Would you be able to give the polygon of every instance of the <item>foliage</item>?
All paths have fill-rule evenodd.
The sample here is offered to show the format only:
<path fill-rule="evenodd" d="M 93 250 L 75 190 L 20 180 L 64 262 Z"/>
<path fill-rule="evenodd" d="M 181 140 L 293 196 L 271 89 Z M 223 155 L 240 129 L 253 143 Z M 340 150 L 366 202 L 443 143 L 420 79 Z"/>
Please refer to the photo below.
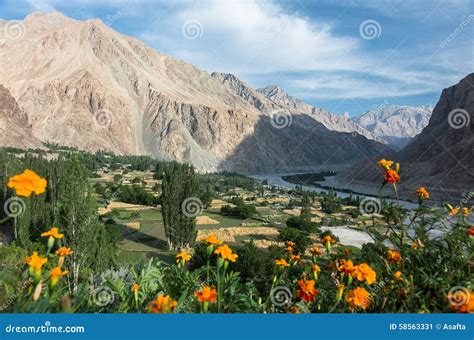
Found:
<path fill-rule="evenodd" d="M 192 166 L 174 162 L 164 167 L 163 172 L 162 192 L 161 199 L 163 219 L 166 237 L 170 249 L 175 249 L 186 248 L 193 244 L 196 236 L 194 209 L 203 209 L 197 205 L 201 204 L 197 199 L 198 187 L 197 180 Z"/>

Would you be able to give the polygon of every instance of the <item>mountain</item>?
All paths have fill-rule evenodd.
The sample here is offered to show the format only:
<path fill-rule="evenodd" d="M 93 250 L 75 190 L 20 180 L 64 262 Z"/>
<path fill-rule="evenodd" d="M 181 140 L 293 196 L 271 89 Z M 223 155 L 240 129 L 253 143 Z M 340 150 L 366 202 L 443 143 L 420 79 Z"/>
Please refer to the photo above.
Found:
<path fill-rule="evenodd" d="M 419 134 L 400 151 L 383 153 L 380 158 L 392 159 L 401 164 L 399 189 L 403 196 L 413 198 L 413 192 L 420 186 L 425 186 L 431 193 L 432 198 L 446 201 L 450 200 L 456 204 L 465 198 L 474 186 L 474 154 L 471 150 L 474 150 L 474 73 L 468 75 L 457 84 L 443 90 L 439 100 L 434 108 L 428 124 Z M 367 187 L 369 185 L 379 186 L 381 178 L 380 171 L 376 166 L 377 158 L 372 158 L 370 162 L 364 161 L 354 166 L 352 170 L 342 176 L 340 184 L 346 186 L 362 184 Z"/>
<path fill-rule="evenodd" d="M 342 132 L 354 132 L 364 136 L 370 139 L 382 142 L 377 136 L 351 120 L 347 114 L 342 115 L 338 115 L 310 105 L 301 100 L 290 95 L 277 85 L 272 85 L 256 90 L 281 106 L 289 109 L 295 112 L 303 113 L 313 118 L 317 121 L 321 123 L 330 130 Z"/>
<path fill-rule="evenodd" d="M 406 166 L 403 175 L 407 177 L 407 185 L 415 186 L 430 183 L 433 187 L 441 192 L 451 191 L 458 192 L 471 192 L 474 185 L 474 72 L 464 78 L 457 84 L 442 91 L 440 98 L 434 109 L 429 123 L 418 136 L 402 150 L 396 154 L 396 158 Z"/>
<path fill-rule="evenodd" d="M 225 81 L 198 69 L 192 65 L 162 54 L 136 39 L 116 32 L 99 20 L 78 21 L 57 13 L 33 13 L 20 22 L 23 32 L 14 39 L 1 36 L 0 63 L 1 82 L 7 87 L 27 116 L 30 133 L 39 140 L 77 147 L 87 151 L 107 150 L 120 154 L 148 154 L 160 159 L 190 162 L 200 171 L 230 170 L 250 173 L 288 171 L 305 167 L 316 167 L 322 164 L 344 164 L 354 161 L 363 154 L 372 155 L 381 152 L 384 146 L 361 135 L 331 131 L 310 115 L 299 113 L 291 114 L 277 103 L 271 101 L 236 78 L 229 76 Z M 0 26 L 8 22 L 0 20 Z"/>
<path fill-rule="evenodd" d="M 0 145 L 10 147 L 15 147 L 27 149 L 45 149 L 41 142 L 31 134 L 31 128 L 28 124 L 28 120 L 26 115 L 19 107 L 15 99 L 4 86 L 0 85 Z"/>
<path fill-rule="evenodd" d="M 375 135 L 382 140 L 386 142 L 395 150 L 400 150 L 414 137 L 420 133 L 425 126 L 427 126 L 433 109 L 431 106 L 419 106 L 415 107 L 392 105 L 385 105 L 373 110 L 368 111 L 353 119 L 356 124 L 363 127 Z"/>

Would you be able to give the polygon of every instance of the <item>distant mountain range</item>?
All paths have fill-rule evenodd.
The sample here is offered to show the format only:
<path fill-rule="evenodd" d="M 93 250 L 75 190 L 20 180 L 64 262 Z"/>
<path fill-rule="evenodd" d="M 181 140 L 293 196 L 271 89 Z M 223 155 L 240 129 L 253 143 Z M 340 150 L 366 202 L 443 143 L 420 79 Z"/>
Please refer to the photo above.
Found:
<path fill-rule="evenodd" d="M 433 110 L 432 106 L 419 106 L 415 107 L 392 105 L 384 105 L 373 110 L 368 111 L 353 119 L 353 122 L 369 131 L 382 140 L 389 144 L 393 149 L 398 150 L 402 149 L 411 139 L 417 135 L 427 126 Z"/>

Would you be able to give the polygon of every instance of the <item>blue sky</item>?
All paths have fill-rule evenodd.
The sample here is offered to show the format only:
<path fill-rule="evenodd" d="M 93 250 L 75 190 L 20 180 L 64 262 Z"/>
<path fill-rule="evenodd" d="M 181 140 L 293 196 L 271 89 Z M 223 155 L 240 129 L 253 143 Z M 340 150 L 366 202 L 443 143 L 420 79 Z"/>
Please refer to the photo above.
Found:
<path fill-rule="evenodd" d="M 22 19 L 33 11 L 58 11 L 77 19 L 98 18 L 119 32 L 137 37 L 160 51 L 191 63 L 204 70 L 233 73 L 256 88 L 276 83 L 291 94 L 319 107 L 338 113 L 348 112 L 352 116 L 381 105 L 392 104 L 415 105 L 436 104 L 442 89 L 455 83 L 474 70 L 474 10 L 470 0 L 295 0 L 277 1 L 239 0 L 178 0 L 174 1 L 154 0 L 129 1 L 95 0 L 34 0 L 26 1 L 0 0 L 0 17 L 4 19 Z"/>

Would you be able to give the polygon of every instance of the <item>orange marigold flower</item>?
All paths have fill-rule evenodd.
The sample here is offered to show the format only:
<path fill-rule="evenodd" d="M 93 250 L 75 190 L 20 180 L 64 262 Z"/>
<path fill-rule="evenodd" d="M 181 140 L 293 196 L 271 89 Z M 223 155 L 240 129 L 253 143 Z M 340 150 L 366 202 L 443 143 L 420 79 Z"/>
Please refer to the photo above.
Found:
<path fill-rule="evenodd" d="M 64 234 L 60 234 L 58 229 L 57 227 L 53 227 L 48 231 L 41 234 L 41 237 L 52 237 L 56 239 L 60 239 L 64 237 Z"/>
<path fill-rule="evenodd" d="M 210 234 L 205 240 L 205 242 L 209 245 L 217 245 L 222 243 L 222 241 L 221 241 L 217 238 L 215 234 Z"/>
<path fill-rule="evenodd" d="M 471 226 L 468 231 L 468 235 L 470 236 L 474 236 L 474 226 Z"/>
<path fill-rule="evenodd" d="M 212 287 L 208 286 L 203 286 L 200 291 L 195 291 L 195 295 L 198 299 L 200 303 L 209 302 L 213 303 L 212 302 L 216 301 L 217 295 L 216 289 Z"/>
<path fill-rule="evenodd" d="M 395 183 L 399 182 L 400 178 L 399 174 L 395 171 L 391 169 L 388 169 L 388 170 L 383 173 L 385 174 L 383 174 L 386 181 L 391 184 L 395 184 Z"/>
<path fill-rule="evenodd" d="M 290 258 L 291 260 L 298 264 L 301 262 L 301 256 L 292 254 L 291 253 Z"/>
<path fill-rule="evenodd" d="M 140 288 L 139 284 L 136 283 L 135 282 L 131 288 L 132 293 L 134 293 L 138 292 L 139 288 Z"/>
<path fill-rule="evenodd" d="M 290 309 L 290 313 L 295 314 L 299 314 L 301 313 L 301 309 L 300 308 L 296 306 L 292 306 Z"/>
<path fill-rule="evenodd" d="M 148 306 L 151 313 L 172 313 L 176 306 L 177 306 L 177 302 L 174 300 L 168 295 L 159 294 L 155 299 L 156 300 L 151 301 Z"/>
<path fill-rule="evenodd" d="M 331 243 L 335 243 L 336 241 L 330 236 L 332 235 L 327 235 L 323 237 L 321 241 L 324 244 Z"/>
<path fill-rule="evenodd" d="M 346 275 L 350 275 L 352 274 L 354 270 L 354 266 L 352 260 L 347 260 L 343 259 L 339 262 L 342 264 L 338 267 L 338 271 L 340 272 L 344 272 Z"/>
<path fill-rule="evenodd" d="M 41 270 L 42 266 L 49 261 L 47 260 L 49 259 L 41 257 L 35 250 L 32 255 L 25 258 L 25 263 L 32 268 L 37 271 Z"/>
<path fill-rule="evenodd" d="M 400 271 L 398 271 L 394 273 L 394 276 L 397 280 L 402 281 L 403 281 L 402 274 Z"/>
<path fill-rule="evenodd" d="M 284 249 L 289 253 L 290 253 L 294 252 L 294 248 L 292 246 L 288 246 Z"/>
<path fill-rule="evenodd" d="M 54 253 L 59 256 L 64 257 L 72 254 L 74 252 L 70 249 L 72 248 L 63 247 L 61 247 Z"/>
<path fill-rule="evenodd" d="M 185 251 L 183 250 L 181 250 L 176 256 L 176 261 L 177 263 L 183 261 L 181 262 L 186 262 L 190 260 L 191 259 L 191 255 Z"/>
<path fill-rule="evenodd" d="M 345 298 L 351 308 L 361 308 L 365 310 L 365 309 L 369 307 L 371 300 L 371 299 L 370 295 L 366 289 L 359 287 L 356 288 L 348 291 L 346 294 Z"/>
<path fill-rule="evenodd" d="M 238 255 L 232 252 L 232 249 L 227 245 L 222 245 L 216 249 L 214 253 L 217 255 L 220 255 L 222 259 L 227 260 L 231 262 L 236 262 Z"/>
<path fill-rule="evenodd" d="M 423 187 L 421 187 L 417 189 L 415 193 L 417 196 L 423 199 L 429 199 L 430 196 L 428 191 Z"/>
<path fill-rule="evenodd" d="M 314 286 L 316 282 L 314 281 L 316 280 L 310 280 L 300 279 L 297 283 L 299 287 L 298 292 L 297 292 L 299 297 L 303 300 L 308 302 L 312 302 L 318 293 Z"/>
<path fill-rule="evenodd" d="M 466 289 L 459 289 L 449 293 L 447 297 L 448 300 L 452 309 L 459 313 L 474 313 L 474 292 Z"/>
<path fill-rule="evenodd" d="M 369 265 L 365 263 L 362 263 L 354 267 L 353 276 L 357 278 L 360 281 L 367 281 L 367 284 L 371 285 L 372 284 L 376 281 L 376 273 Z"/>
<path fill-rule="evenodd" d="M 282 268 L 286 267 L 290 267 L 290 265 L 286 260 L 282 258 L 283 259 L 277 260 L 274 261 L 276 265 Z"/>
<path fill-rule="evenodd" d="M 387 253 L 389 261 L 393 263 L 397 263 L 400 262 L 401 258 L 401 254 L 399 252 L 392 250 L 388 250 L 388 253 Z"/>
<path fill-rule="evenodd" d="M 26 168 L 23 173 L 15 175 L 9 179 L 7 186 L 12 189 L 14 188 L 17 196 L 29 197 L 33 192 L 37 195 L 44 193 L 46 189 L 47 183 L 46 179 L 42 178 L 33 171 Z"/>
<path fill-rule="evenodd" d="M 449 214 L 449 216 L 455 216 L 460 210 L 460 208 L 458 207 L 454 208 L 451 208 Z"/>
<path fill-rule="evenodd" d="M 59 278 L 61 276 L 67 275 L 70 272 L 67 270 L 62 271 L 60 267 L 55 267 L 50 270 L 50 275 L 52 279 Z"/>
<path fill-rule="evenodd" d="M 394 162 L 390 160 L 382 159 L 378 161 L 379 168 L 380 167 L 385 170 L 387 170 L 391 168 Z"/>
<path fill-rule="evenodd" d="M 313 245 L 313 246 L 310 250 L 310 252 L 312 255 L 321 256 L 323 253 L 319 248 L 317 245 Z"/>

